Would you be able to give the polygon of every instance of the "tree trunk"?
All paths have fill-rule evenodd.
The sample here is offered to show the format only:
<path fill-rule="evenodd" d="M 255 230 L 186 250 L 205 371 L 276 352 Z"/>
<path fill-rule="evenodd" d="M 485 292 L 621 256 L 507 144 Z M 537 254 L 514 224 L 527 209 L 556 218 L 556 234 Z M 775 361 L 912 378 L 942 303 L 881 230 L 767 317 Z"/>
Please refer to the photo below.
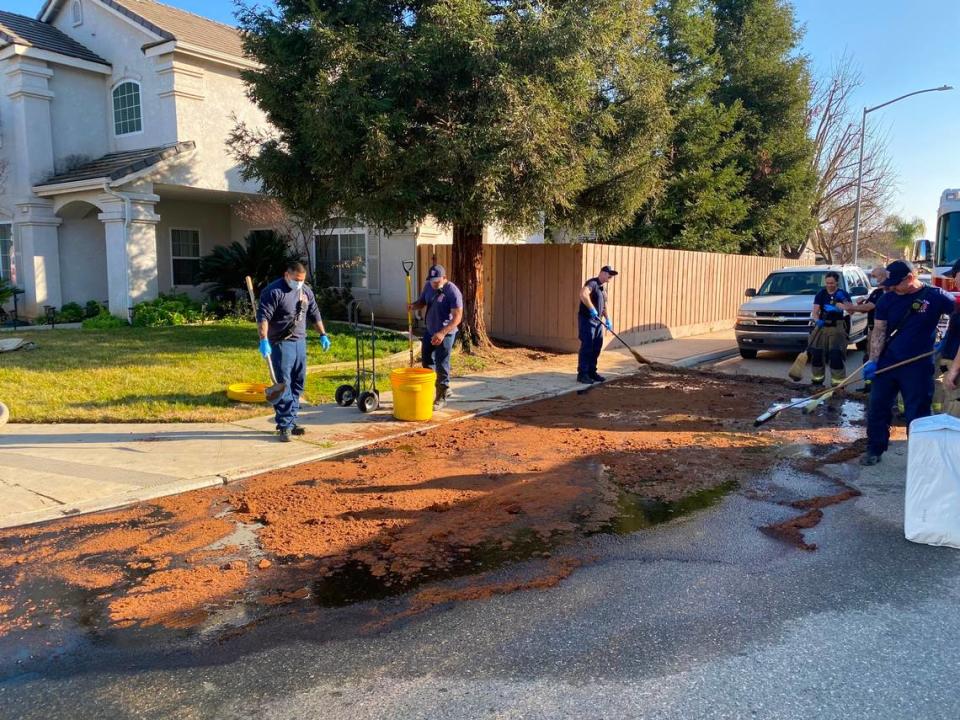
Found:
<path fill-rule="evenodd" d="M 474 347 L 482 348 L 491 346 L 484 321 L 482 224 L 453 224 L 453 265 L 451 279 L 461 290 L 464 300 L 464 310 L 460 333 L 461 341 L 466 352 L 470 352 Z"/>

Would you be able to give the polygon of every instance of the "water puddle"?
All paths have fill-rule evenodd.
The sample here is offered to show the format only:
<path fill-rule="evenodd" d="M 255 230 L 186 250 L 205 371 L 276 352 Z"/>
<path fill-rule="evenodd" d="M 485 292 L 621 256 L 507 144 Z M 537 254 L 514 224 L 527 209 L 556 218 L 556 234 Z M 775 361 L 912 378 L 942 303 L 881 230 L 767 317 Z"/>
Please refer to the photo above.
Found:
<path fill-rule="evenodd" d="M 497 569 L 508 564 L 529 560 L 539 556 L 549 556 L 549 550 L 560 542 L 557 537 L 545 538 L 531 530 L 525 529 L 513 535 L 505 546 L 501 543 L 493 543 L 461 549 L 456 553 L 458 557 L 451 566 L 444 568 L 428 568 L 416 576 L 406 577 L 388 573 L 384 575 L 374 575 L 367 564 L 356 561 L 350 562 L 332 574 L 312 583 L 311 596 L 316 603 L 325 607 L 339 607 L 363 601 L 381 599 L 405 593 L 417 586 L 432 582 L 447 580 Z"/>
<path fill-rule="evenodd" d="M 617 503 L 618 514 L 605 531 L 620 535 L 628 534 L 655 526 L 715 505 L 740 486 L 736 481 L 730 481 L 720 485 L 686 496 L 676 501 L 670 502 L 653 499 L 626 492 L 621 494 Z"/>
<path fill-rule="evenodd" d="M 531 530 L 526 529 L 513 535 L 506 544 L 492 543 L 458 550 L 456 559 L 451 566 L 444 568 L 429 568 L 412 578 L 389 574 L 375 576 L 367 564 L 356 561 L 346 564 L 334 573 L 313 583 L 310 594 L 315 603 L 325 607 L 338 607 L 364 601 L 381 599 L 406 593 L 415 587 L 432 582 L 447 580 L 497 569 L 510 564 L 550 556 L 551 550 L 570 538 L 569 534 L 559 534 L 545 538 Z M 672 502 L 652 499 L 628 492 L 621 493 L 617 503 L 618 515 L 602 529 L 586 534 L 611 534 L 624 535 L 650 528 L 716 505 L 726 496 L 740 486 L 735 480 L 692 494 Z"/>

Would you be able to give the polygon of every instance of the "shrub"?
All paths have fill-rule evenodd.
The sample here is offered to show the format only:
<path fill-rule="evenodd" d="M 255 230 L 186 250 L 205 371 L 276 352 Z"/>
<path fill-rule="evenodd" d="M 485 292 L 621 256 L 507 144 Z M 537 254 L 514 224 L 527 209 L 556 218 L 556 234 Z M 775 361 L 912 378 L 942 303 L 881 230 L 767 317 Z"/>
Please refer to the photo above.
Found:
<path fill-rule="evenodd" d="M 338 287 L 322 287 L 315 290 L 316 299 L 323 319 L 348 321 L 347 312 L 347 306 L 353 299 L 351 287 L 348 285 L 342 288 Z"/>
<path fill-rule="evenodd" d="M 95 316 L 86 318 L 82 324 L 82 329 L 101 330 L 114 329 L 127 326 L 125 321 L 111 314 L 103 308 L 100 313 Z"/>
<path fill-rule="evenodd" d="M 165 295 L 161 294 L 156 300 L 139 303 L 133 309 L 133 325 L 139 327 L 165 327 L 192 324 L 201 322 L 203 317 L 200 305 L 184 294 Z"/>
<path fill-rule="evenodd" d="M 2 306 L 13 298 L 15 292 L 20 292 L 19 289 L 15 288 L 9 281 L 3 278 L 0 278 L 0 306 Z"/>
<path fill-rule="evenodd" d="M 73 323 L 80 322 L 87 316 L 84 307 L 75 302 L 71 302 L 62 306 L 55 316 L 56 323 Z"/>
<path fill-rule="evenodd" d="M 86 303 L 85 310 L 85 314 L 86 318 L 95 318 L 107 311 L 106 307 L 100 303 L 94 300 L 91 300 Z"/>

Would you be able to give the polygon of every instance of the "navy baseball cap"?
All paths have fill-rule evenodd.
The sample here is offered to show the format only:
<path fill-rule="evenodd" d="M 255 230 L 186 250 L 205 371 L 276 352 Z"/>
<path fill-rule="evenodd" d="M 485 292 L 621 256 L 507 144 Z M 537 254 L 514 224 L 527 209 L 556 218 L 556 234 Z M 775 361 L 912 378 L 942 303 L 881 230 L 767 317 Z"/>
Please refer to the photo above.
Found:
<path fill-rule="evenodd" d="M 442 265 L 436 264 L 429 268 L 427 279 L 431 281 L 446 276 L 445 270 Z"/>
<path fill-rule="evenodd" d="M 893 287 L 898 285 L 906 279 L 909 274 L 914 273 L 914 268 L 910 262 L 903 260 L 898 260 L 889 264 L 886 268 L 889 277 L 880 284 L 885 287 Z"/>
<path fill-rule="evenodd" d="M 601 272 L 605 272 L 611 276 L 615 276 L 619 273 L 609 265 L 606 265 L 601 268 Z"/>

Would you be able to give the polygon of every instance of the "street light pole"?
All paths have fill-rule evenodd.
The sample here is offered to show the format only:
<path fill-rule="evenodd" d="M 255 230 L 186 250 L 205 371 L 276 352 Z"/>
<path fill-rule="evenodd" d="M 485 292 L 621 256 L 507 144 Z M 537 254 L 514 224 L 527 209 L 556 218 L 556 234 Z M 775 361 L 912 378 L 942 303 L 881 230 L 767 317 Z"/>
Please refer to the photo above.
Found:
<path fill-rule="evenodd" d="M 939 87 L 915 91 L 898 97 L 873 107 L 864 107 L 862 114 L 857 181 L 853 244 L 853 264 L 858 264 L 859 256 L 859 239 L 861 207 L 863 165 L 865 138 L 866 117 L 868 113 L 875 111 L 909 97 L 923 93 L 953 90 L 952 86 L 944 85 Z"/>

